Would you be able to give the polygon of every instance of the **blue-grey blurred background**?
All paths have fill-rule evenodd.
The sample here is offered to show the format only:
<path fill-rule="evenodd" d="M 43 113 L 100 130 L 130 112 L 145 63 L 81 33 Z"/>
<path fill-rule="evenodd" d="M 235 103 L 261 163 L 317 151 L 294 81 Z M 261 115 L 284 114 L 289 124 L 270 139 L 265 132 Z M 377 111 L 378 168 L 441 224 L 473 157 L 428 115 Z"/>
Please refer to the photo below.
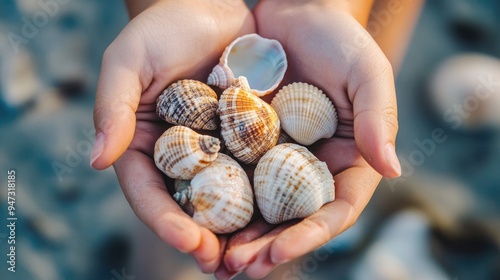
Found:
<path fill-rule="evenodd" d="M 138 221 L 125 200 L 112 169 L 101 172 L 94 171 L 88 164 L 93 137 L 92 111 L 101 58 L 104 50 L 129 20 L 123 1 L 71 0 L 45 1 L 23 0 L 0 0 L 0 7 L 0 225 L 0 279 L 187 279 L 215 279 L 210 275 L 201 275 L 191 258 L 164 245 Z M 500 279 L 500 61 L 500 2 L 493 0 L 432 0 L 425 4 L 397 77 L 397 85 L 400 125 L 397 151 L 403 166 L 403 175 L 399 180 L 383 181 L 355 226 L 316 252 L 277 269 L 265 279 Z M 7 170 L 16 170 L 16 273 L 8 272 Z M 39 2 L 55 2 L 58 11 L 48 15 Z M 35 19 L 40 24 L 31 27 Z"/>

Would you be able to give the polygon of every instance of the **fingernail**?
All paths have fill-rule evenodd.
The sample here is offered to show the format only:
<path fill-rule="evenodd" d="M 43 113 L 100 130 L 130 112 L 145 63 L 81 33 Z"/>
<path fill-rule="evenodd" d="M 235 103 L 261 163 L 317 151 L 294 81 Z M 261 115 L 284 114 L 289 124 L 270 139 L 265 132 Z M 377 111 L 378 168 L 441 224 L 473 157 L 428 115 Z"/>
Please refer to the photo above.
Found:
<path fill-rule="evenodd" d="M 276 265 L 280 265 L 288 262 L 291 260 L 285 259 L 280 259 L 275 256 L 272 253 L 270 257 L 272 263 Z"/>
<path fill-rule="evenodd" d="M 95 161 L 100 157 L 104 150 L 105 142 L 105 138 L 103 133 L 101 132 L 99 132 L 96 137 L 96 138 L 93 149 L 92 150 L 90 160 L 90 165 L 92 166 Z"/>
<path fill-rule="evenodd" d="M 399 177 L 401 174 L 401 166 L 398 158 L 396 154 L 394 145 L 392 143 L 388 143 L 385 147 L 385 154 L 387 162 L 391 165 L 392 171 L 390 174 L 387 174 L 384 176 L 392 178 Z"/>

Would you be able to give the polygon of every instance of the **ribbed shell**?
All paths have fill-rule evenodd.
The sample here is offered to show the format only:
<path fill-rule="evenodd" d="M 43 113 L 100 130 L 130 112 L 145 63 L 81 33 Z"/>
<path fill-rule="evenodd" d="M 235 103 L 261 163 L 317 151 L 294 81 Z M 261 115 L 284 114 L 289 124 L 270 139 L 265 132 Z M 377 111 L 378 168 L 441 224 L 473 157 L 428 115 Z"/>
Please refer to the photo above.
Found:
<path fill-rule="evenodd" d="M 164 90 L 162 94 L 157 99 L 157 106 L 156 111 L 159 117 L 171 124 L 178 125 L 183 125 L 195 129 L 214 130 L 217 128 L 218 120 L 216 115 L 216 111 L 218 106 L 217 95 L 214 90 L 204 83 L 194 80 L 185 79 L 172 84 Z"/>
<path fill-rule="evenodd" d="M 326 203 L 333 201 L 335 197 L 334 192 L 334 180 L 325 163 L 320 161 L 310 152 L 306 148 L 296 144 L 287 143 L 278 145 L 273 148 L 264 155 L 258 163 L 254 173 L 254 188 L 256 200 L 259 208 L 264 218 L 268 223 L 277 224 L 291 219 L 302 218 L 309 216 L 318 210 Z"/>
<path fill-rule="evenodd" d="M 220 117 L 221 123 L 221 134 L 228 149 L 233 155 L 241 161 L 248 164 L 254 164 L 271 148 L 276 145 L 279 136 L 280 126 L 280 122 L 276 113 L 271 106 L 253 94 L 249 88 L 233 86 L 224 91 L 220 98 L 219 104 L 219 108 L 217 112 Z"/>
<path fill-rule="evenodd" d="M 174 195 L 174 199 L 182 206 L 188 205 L 193 211 L 193 220 L 200 225 L 205 227 L 217 234 L 231 233 L 246 226 L 250 220 L 253 214 L 253 194 L 250 182 L 245 172 L 237 162 L 226 155 L 220 154 L 214 162 L 199 172 L 191 181 L 189 187 L 182 188 Z"/>
<path fill-rule="evenodd" d="M 220 142 L 218 138 L 199 134 L 189 128 L 182 126 L 173 126 L 162 134 L 155 144 L 154 159 L 157 167 L 171 178 L 176 179 L 188 180 L 193 178 L 197 172 L 208 165 L 217 158 L 218 152 L 220 148 Z"/>
<path fill-rule="evenodd" d="M 272 100 L 271 105 L 276 111 L 280 119 L 282 128 L 287 133 L 298 143 L 305 145 L 309 145 L 322 138 L 329 138 L 333 136 L 336 130 L 338 121 L 336 111 L 330 99 L 319 89 L 311 85 L 304 83 L 293 83 L 282 88 Z"/>
<path fill-rule="evenodd" d="M 276 40 L 264 38 L 256 34 L 248 34 L 234 40 L 225 50 L 220 60 L 219 64 L 215 66 L 207 81 L 208 84 L 218 86 L 223 89 L 225 89 L 234 84 L 235 80 L 240 77 L 245 77 L 257 96 L 262 96 L 270 93 L 276 89 L 283 79 L 288 66 L 285 52 L 281 44 Z"/>

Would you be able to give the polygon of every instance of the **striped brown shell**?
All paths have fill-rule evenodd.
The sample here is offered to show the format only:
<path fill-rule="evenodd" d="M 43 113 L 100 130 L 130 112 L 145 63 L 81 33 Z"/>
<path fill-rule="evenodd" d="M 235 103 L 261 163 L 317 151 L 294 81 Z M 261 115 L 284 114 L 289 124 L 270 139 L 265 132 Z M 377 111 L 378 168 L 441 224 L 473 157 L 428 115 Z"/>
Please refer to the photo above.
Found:
<path fill-rule="evenodd" d="M 217 95 L 214 90 L 204 83 L 194 80 L 185 79 L 172 84 L 164 90 L 162 94 L 157 99 L 157 103 L 156 112 L 159 117 L 169 123 L 176 125 L 183 125 L 193 129 L 216 130 L 218 122 L 216 113 L 218 106 Z"/>
<path fill-rule="evenodd" d="M 217 158 L 220 147 L 220 142 L 218 138 L 199 134 L 187 127 L 181 126 L 175 126 L 170 128 L 162 134 L 155 144 L 154 159 L 157 167 L 161 170 L 168 176 L 174 179 L 188 180 L 193 178 L 197 172 L 208 165 Z"/>

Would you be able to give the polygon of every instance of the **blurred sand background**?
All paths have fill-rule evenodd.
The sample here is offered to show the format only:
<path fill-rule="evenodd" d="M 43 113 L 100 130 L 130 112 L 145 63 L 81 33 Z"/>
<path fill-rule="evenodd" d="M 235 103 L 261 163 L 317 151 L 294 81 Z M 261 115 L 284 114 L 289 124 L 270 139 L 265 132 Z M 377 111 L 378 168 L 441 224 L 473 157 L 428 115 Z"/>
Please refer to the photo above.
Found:
<path fill-rule="evenodd" d="M 435 0 L 426 2 L 397 78 L 397 86 L 400 123 L 397 151 L 403 165 L 403 176 L 400 180 L 382 182 L 369 205 L 355 226 L 317 251 L 275 271 L 265 279 L 486 279 L 500 279 L 500 101 L 500 68 L 497 60 L 500 56 L 500 2 L 493 0 Z M 93 134 L 92 109 L 102 53 L 128 21 L 123 1 L 71 0 L 59 1 L 58 10 L 16 47 L 9 42 L 9 34 L 22 34 L 25 24 L 44 11 L 36 0 L 2 0 L 0 7 L 0 200 L 0 279 L 117 279 L 172 279 L 177 280 L 214 279 L 212 275 L 201 275 L 190 258 L 164 245 L 138 221 L 124 198 L 112 169 L 101 172 L 94 171 L 88 164 Z M 16 274 L 7 271 L 7 185 L 7 172 L 10 168 L 16 170 L 16 246 Z M 467 115 L 444 114 L 455 105 L 461 105 Z M 475 55 L 446 66 L 445 62 L 468 53 Z M 487 97 L 478 96 L 476 89 L 482 85 L 483 90 L 491 88 Z M 385 25 L 384 18 L 374 17 L 372 24 Z M 487 79 L 497 82 L 484 85 Z"/>

